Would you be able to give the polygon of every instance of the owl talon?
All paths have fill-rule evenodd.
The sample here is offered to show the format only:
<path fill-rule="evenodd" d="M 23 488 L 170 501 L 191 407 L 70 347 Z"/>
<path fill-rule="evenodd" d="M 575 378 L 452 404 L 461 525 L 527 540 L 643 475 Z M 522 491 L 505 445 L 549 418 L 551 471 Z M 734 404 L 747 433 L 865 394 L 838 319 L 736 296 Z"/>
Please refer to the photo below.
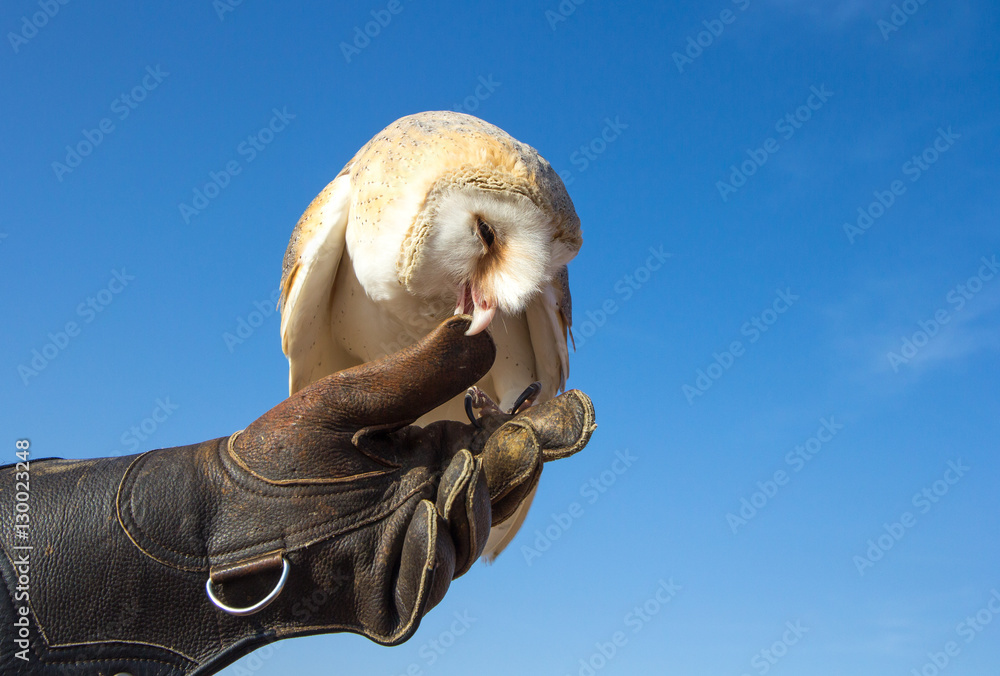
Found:
<path fill-rule="evenodd" d="M 522 408 L 527 409 L 533 404 L 541 389 L 541 382 L 535 381 L 526 388 L 519 396 L 510 410 L 510 415 L 516 415 Z"/>
<path fill-rule="evenodd" d="M 473 403 L 473 395 L 471 390 L 465 394 L 464 404 L 466 413 L 470 421 L 475 427 L 480 428 L 482 427 L 482 423 L 475 414 Z"/>
<path fill-rule="evenodd" d="M 466 412 L 473 424 L 479 427 L 481 423 L 475 414 L 473 409 L 478 409 L 484 412 L 492 414 L 503 414 L 502 410 L 492 399 L 488 394 L 478 387 L 474 386 L 468 389 L 465 399 L 465 406 Z"/>

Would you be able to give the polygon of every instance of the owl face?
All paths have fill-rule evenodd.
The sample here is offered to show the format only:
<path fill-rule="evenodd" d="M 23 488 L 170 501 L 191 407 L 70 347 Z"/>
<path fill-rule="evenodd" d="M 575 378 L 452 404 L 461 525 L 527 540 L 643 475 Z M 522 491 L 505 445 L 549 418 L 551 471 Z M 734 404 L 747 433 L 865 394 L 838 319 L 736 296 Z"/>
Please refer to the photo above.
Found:
<path fill-rule="evenodd" d="M 518 193 L 459 185 L 444 190 L 425 205 L 426 233 L 414 254 L 416 261 L 408 282 L 411 291 L 421 296 L 452 302 L 456 313 L 473 314 L 473 322 L 468 331 L 472 335 L 486 329 L 497 311 L 512 315 L 522 312 L 532 298 L 572 256 L 573 252 L 555 237 L 555 226 L 550 217 L 525 196 Z"/>

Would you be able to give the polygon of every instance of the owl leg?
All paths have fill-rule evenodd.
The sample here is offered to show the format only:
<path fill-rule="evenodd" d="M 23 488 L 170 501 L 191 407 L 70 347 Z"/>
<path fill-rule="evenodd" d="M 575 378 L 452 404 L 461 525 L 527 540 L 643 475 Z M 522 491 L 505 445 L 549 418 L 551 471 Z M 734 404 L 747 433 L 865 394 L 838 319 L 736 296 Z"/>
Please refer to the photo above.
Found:
<path fill-rule="evenodd" d="M 468 388 L 464 402 L 467 416 L 474 425 L 479 426 L 478 416 L 474 413 L 476 409 L 493 414 L 500 414 L 504 413 L 498 404 L 484 391 L 476 386 Z M 514 415 L 532 406 L 541 389 L 541 383 L 537 381 L 529 385 L 517 398 L 507 415 Z"/>

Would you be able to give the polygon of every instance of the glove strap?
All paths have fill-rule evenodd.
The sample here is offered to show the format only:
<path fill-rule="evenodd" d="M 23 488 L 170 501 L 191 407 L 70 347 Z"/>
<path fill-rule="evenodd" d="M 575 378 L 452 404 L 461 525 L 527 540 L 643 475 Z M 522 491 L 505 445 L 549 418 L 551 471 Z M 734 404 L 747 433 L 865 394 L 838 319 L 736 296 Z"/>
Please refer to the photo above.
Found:
<path fill-rule="evenodd" d="M 220 609 L 230 614 L 240 616 L 246 616 L 254 614 L 265 608 L 279 596 L 283 589 L 287 580 L 291 565 L 280 550 L 239 563 L 212 569 L 206 582 L 206 593 L 210 601 Z M 229 606 L 217 598 L 214 588 L 214 584 L 221 584 L 227 580 L 239 578 L 250 575 L 255 575 L 272 569 L 281 565 L 281 575 L 274 587 L 263 599 L 249 606 L 240 608 Z"/>

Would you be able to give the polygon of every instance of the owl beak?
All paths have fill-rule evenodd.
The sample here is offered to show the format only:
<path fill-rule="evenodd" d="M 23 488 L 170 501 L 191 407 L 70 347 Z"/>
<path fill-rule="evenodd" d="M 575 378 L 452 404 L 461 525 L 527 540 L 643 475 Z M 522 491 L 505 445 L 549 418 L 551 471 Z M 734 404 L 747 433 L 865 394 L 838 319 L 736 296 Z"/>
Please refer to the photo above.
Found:
<path fill-rule="evenodd" d="M 465 335 L 470 336 L 476 335 L 485 329 L 490 323 L 495 315 L 496 309 L 495 305 L 488 305 L 478 299 L 474 304 L 472 315 L 473 320 Z"/>
<path fill-rule="evenodd" d="M 495 303 L 486 298 L 468 283 L 461 285 L 458 294 L 458 301 L 454 314 L 471 314 L 473 319 L 465 335 L 472 336 L 482 332 L 491 323 L 496 311 Z"/>

